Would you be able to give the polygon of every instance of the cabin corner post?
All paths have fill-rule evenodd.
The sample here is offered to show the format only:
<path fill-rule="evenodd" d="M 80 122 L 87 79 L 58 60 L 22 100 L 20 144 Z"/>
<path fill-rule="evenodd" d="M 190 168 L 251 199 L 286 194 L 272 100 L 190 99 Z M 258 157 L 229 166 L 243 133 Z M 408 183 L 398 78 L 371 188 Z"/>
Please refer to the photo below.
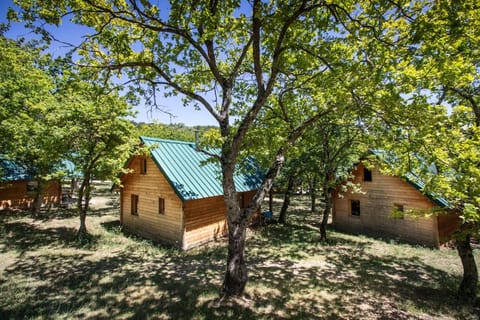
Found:
<path fill-rule="evenodd" d="M 434 221 L 434 245 L 436 249 L 440 248 L 440 236 L 439 221 L 439 216 L 435 216 Z"/>
<path fill-rule="evenodd" d="M 185 216 L 185 203 L 186 202 L 182 201 L 181 209 L 181 213 L 180 217 L 181 221 L 180 236 L 180 248 L 183 250 L 187 250 L 188 248 L 186 236 Z"/>

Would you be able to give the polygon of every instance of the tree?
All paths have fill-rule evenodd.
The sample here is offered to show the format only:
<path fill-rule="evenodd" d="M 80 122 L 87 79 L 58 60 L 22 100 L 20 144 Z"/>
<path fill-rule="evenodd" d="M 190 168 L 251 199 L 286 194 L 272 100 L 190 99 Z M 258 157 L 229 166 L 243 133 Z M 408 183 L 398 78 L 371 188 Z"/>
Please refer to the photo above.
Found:
<path fill-rule="evenodd" d="M 299 182 L 299 175 L 300 167 L 296 165 L 299 164 L 294 160 L 287 161 L 285 166 L 282 172 L 285 179 L 286 185 L 284 191 L 284 197 L 281 209 L 280 209 L 278 221 L 279 223 L 284 224 L 286 223 L 286 219 L 287 213 L 291 200 L 291 196 Z"/>
<path fill-rule="evenodd" d="M 68 150 L 67 157 L 75 166 L 81 175 L 81 182 L 77 192 L 77 208 L 80 220 L 80 225 L 77 237 L 82 238 L 87 235 L 86 218 L 91 198 L 92 187 L 91 182 L 92 178 L 112 180 L 116 181 L 133 148 L 134 140 L 132 133 L 134 127 L 126 117 L 132 115 L 131 108 L 124 99 L 119 96 L 118 92 L 112 91 L 105 85 L 100 86 L 94 83 L 80 80 L 74 76 L 62 90 L 64 98 L 63 102 L 64 107 L 58 120 L 68 129 L 69 135 L 65 141 Z"/>
<path fill-rule="evenodd" d="M 33 43 L 27 44 L 21 44 L 0 36 L 0 138 L 2 146 L 2 156 L 11 159 L 18 165 L 24 167 L 37 183 L 32 209 L 34 216 L 39 213 L 43 198 L 43 192 L 48 180 L 56 177 L 60 174 L 61 160 L 63 153 L 62 142 L 66 133 L 63 127 L 59 126 L 55 118 L 59 108 L 58 96 L 55 92 L 55 82 L 48 69 L 54 63 L 49 56 L 40 54 L 41 49 L 36 48 Z"/>
<path fill-rule="evenodd" d="M 402 9 L 395 4 L 371 7 L 367 2 L 347 1 L 337 4 L 305 0 L 296 2 L 282 1 L 265 2 L 254 0 L 250 3 L 235 1 L 173 1 L 163 9 L 147 1 L 95 1 L 91 0 L 73 1 L 66 0 L 56 2 L 18 1 L 24 11 L 19 18 L 59 24 L 62 17 L 71 15 L 71 21 L 91 27 L 95 30 L 80 46 L 78 51 L 86 58 L 80 64 L 98 69 L 99 73 L 109 75 L 118 72 L 129 78 L 129 83 L 153 98 L 158 88 L 165 88 L 167 94 L 183 94 L 186 101 L 206 110 L 217 120 L 223 141 L 219 160 L 222 170 L 222 181 L 227 214 L 229 237 L 226 272 L 220 295 L 225 297 L 242 295 L 248 277 L 244 255 L 246 227 L 250 218 L 260 205 L 284 162 L 286 150 L 304 133 L 305 129 L 321 117 L 325 110 L 311 105 L 302 106 L 305 115 L 302 120 L 285 130 L 279 139 L 281 146 L 274 152 L 263 184 L 244 212 L 239 208 L 233 179 L 238 159 L 253 123 L 271 102 L 273 92 L 283 84 L 294 83 L 295 89 L 313 80 L 329 76 L 331 68 L 336 66 L 341 74 L 344 61 L 361 60 L 361 56 L 354 46 L 362 40 L 380 38 L 379 23 L 390 17 L 395 18 Z"/>
<path fill-rule="evenodd" d="M 480 18 L 478 4 L 474 1 L 444 1 L 431 3 L 427 9 L 408 17 L 409 23 L 405 24 L 401 35 L 404 39 L 405 46 L 397 48 L 401 58 L 397 64 L 397 70 L 392 73 L 396 83 L 405 98 L 403 118 L 390 116 L 386 125 L 390 131 L 383 130 L 390 138 L 390 147 L 398 158 L 396 170 L 400 173 L 415 169 L 426 183 L 426 190 L 443 196 L 448 199 L 452 210 L 458 214 L 461 220 L 460 232 L 455 235 L 458 253 L 461 259 L 464 271 L 462 281 L 459 287 L 459 295 L 464 301 L 475 302 L 478 283 L 478 274 L 470 241 L 471 237 L 478 237 L 480 230 L 480 175 L 478 169 L 480 110 L 480 91 L 478 73 L 480 67 L 479 50 Z"/>
<path fill-rule="evenodd" d="M 183 124 L 172 124 L 168 125 L 154 122 L 152 123 L 142 123 L 136 124 L 136 129 L 137 135 L 142 136 L 147 136 L 156 137 L 164 139 L 176 140 L 185 141 L 195 141 L 195 132 L 197 132 L 200 137 L 203 133 L 210 129 L 214 129 L 214 127 L 206 126 L 198 126 L 190 127 Z"/>
<path fill-rule="evenodd" d="M 351 110 L 345 109 L 345 114 L 341 117 L 326 116 L 314 126 L 302 140 L 305 146 L 304 163 L 311 175 L 316 174 L 317 183 L 321 189 L 324 199 L 325 204 L 320 225 L 320 241 L 327 241 L 326 228 L 331 210 L 333 206 L 333 200 L 332 195 L 333 191 L 346 181 L 354 164 L 358 162 L 367 152 L 369 145 L 367 130 L 367 119 L 362 119 L 357 116 Z M 316 192 L 315 188 L 310 192 Z"/>

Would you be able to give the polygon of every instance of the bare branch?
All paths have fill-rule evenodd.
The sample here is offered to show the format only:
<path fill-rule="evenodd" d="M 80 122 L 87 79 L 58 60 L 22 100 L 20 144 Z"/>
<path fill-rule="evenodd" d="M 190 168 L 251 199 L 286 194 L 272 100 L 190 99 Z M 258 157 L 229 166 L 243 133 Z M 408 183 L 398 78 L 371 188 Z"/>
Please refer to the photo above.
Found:
<path fill-rule="evenodd" d="M 257 84 L 258 92 L 258 96 L 263 95 L 265 90 L 263 80 L 263 72 L 261 62 L 261 51 L 260 47 L 261 41 L 260 31 L 261 27 L 261 23 L 259 15 L 260 15 L 260 0 L 254 0 L 253 9 L 252 25 L 253 31 L 252 35 L 253 49 L 254 71 Z"/>

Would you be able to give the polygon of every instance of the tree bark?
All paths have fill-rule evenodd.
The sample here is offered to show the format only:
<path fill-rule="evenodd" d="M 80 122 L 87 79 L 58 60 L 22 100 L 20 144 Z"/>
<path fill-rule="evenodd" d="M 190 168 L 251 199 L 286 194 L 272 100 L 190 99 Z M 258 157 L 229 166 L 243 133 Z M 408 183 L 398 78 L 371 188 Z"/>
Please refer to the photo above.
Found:
<path fill-rule="evenodd" d="M 273 188 L 271 188 L 269 192 L 269 211 L 272 212 L 273 212 Z"/>
<path fill-rule="evenodd" d="M 316 175 L 315 175 L 310 182 L 310 189 L 311 207 L 311 211 L 312 213 L 316 211 L 316 191 L 317 179 Z"/>
<path fill-rule="evenodd" d="M 35 192 L 32 209 L 32 214 L 35 218 L 36 217 L 40 214 L 41 207 L 43 200 L 44 185 L 43 181 L 39 179 L 40 180 L 36 180 L 38 184 L 36 189 Z"/>
<path fill-rule="evenodd" d="M 286 213 L 290 204 L 290 198 L 293 190 L 295 186 L 295 178 L 296 178 L 294 174 L 291 174 L 288 179 L 287 186 L 287 188 L 284 195 L 284 200 L 279 214 L 279 218 L 278 222 L 282 224 L 286 224 Z"/>
<path fill-rule="evenodd" d="M 244 255 L 246 232 L 246 227 L 248 219 L 244 210 L 241 210 L 238 201 L 233 178 L 234 172 L 234 166 L 229 159 L 222 161 L 224 199 L 227 209 L 227 218 L 229 238 L 227 260 L 227 267 L 223 283 L 220 292 L 221 298 L 236 296 L 240 296 L 243 292 L 248 279 L 247 270 Z"/>
<path fill-rule="evenodd" d="M 469 234 L 464 235 L 466 236 L 462 235 L 459 239 L 456 240 L 456 245 L 457 251 L 461 260 L 463 268 L 463 278 L 458 291 L 459 297 L 464 301 L 468 303 L 473 304 L 476 300 L 477 289 L 478 281 L 478 271 L 476 265 L 474 256 L 470 241 L 472 236 Z M 461 228 L 461 231 L 465 232 L 468 227 L 464 223 Z"/>
<path fill-rule="evenodd" d="M 244 255 L 246 232 L 246 227 L 244 223 L 231 221 L 229 224 L 229 236 L 227 260 L 227 267 L 220 295 L 224 297 L 241 296 L 248 280 L 247 270 Z"/>
<path fill-rule="evenodd" d="M 266 194 L 271 190 L 274 180 L 285 163 L 285 159 L 284 155 L 286 151 L 301 135 L 306 129 L 321 117 L 323 113 L 319 113 L 305 121 L 301 125 L 291 132 L 284 146 L 279 149 L 272 165 L 265 176 L 262 185 L 250 201 L 247 209 L 241 210 L 237 201 L 237 196 L 233 179 L 235 166 L 235 159 L 239 152 L 241 145 L 240 143 L 246 131 L 240 134 L 235 135 L 236 140 L 230 145 L 227 138 L 222 147 L 222 154 L 220 158 L 222 169 L 222 183 L 226 208 L 229 237 L 229 242 L 227 260 L 227 268 L 222 286 L 220 290 L 221 299 L 233 296 L 240 296 L 243 292 L 248 279 L 247 271 L 244 256 L 246 228 L 249 219 L 253 213 L 257 211 L 264 199 Z M 229 137 L 228 116 L 224 121 L 220 122 L 220 129 L 223 137 Z M 248 121 L 244 123 L 244 130 L 248 129 Z M 250 124 L 254 119 L 250 117 Z"/>
<path fill-rule="evenodd" d="M 271 190 L 274 179 L 278 174 L 285 161 L 284 156 L 285 148 L 281 148 L 278 152 L 275 160 L 265 177 L 262 185 L 250 201 L 246 209 L 240 210 L 237 199 L 233 178 L 234 168 L 234 164 L 229 164 L 228 160 L 222 159 L 222 164 L 224 199 L 227 209 L 227 218 L 229 238 L 227 261 L 227 268 L 222 286 L 220 290 L 220 296 L 223 298 L 242 295 L 246 284 L 248 280 L 248 277 L 244 254 L 246 234 L 246 227 L 250 217 L 258 210 L 266 195 Z"/>
<path fill-rule="evenodd" d="M 329 216 L 332 206 L 332 192 L 330 188 L 328 187 L 324 187 L 325 207 L 323 211 L 323 215 L 322 220 L 320 226 L 320 232 L 321 238 L 320 236 L 320 241 L 327 241 L 326 228 L 328 221 Z"/>
<path fill-rule="evenodd" d="M 86 219 L 88 208 L 89 208 L 90 194 L 91 189 L 90 184 L 90 177 L 88 173 L 85 175 L 80 187 L 79 187 L 78 191 L 77 208 L 78 213 L 79 211 L 80 225 L 77 234 L 78 238 L 82 238 L 88 234 L 88 231 L 86 225 Z"/>

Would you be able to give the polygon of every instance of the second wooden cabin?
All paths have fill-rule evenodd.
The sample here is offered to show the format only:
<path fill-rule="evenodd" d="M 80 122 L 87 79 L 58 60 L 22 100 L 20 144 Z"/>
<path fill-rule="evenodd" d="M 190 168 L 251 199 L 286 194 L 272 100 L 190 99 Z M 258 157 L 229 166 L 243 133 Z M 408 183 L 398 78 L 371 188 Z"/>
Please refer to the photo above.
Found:
<path fill-rule="evenodd" d="M 441 244 L 449 240 L 451 235 L 458 227 L 458 217 L 448 212 L 448 201 L 441 197 L 422 193 L 423 186 L 421 182 L 410 175 L 403 177 L 386 175 L 376 168 L 370 170 L 360 163 L 352 172 L 353 182 L 361 187 L 361 192 L 354 193 L 351 189 L 346 192 L 335 191 L 333 202 L 333 223 L 336 229 L 349 232 L 383 236 L 392 237 L 405 242 L 439 248 Z M 433 210 L 440 211 L 440 214 L 426 215 Z M 409 210 L 418 214 L 408 214 Z"/>
<path fill-rule="evenodd" d="M 1 172 L 0 179 L 0 210 L 21 209 L 27 209 L 32 207 L 35 195 L 38 188 L 38 182 L 34 180 L 32 176 L 22 167 L 13 161 L 0 158 L 0 168 Z M 61 201 L 62 190 L 60 180 L 56 179 L 48 181 L 42 192 L 42 206 L 58 205 Z"/>
<path fill-rule="evenodd" d="M 210 160 L 208 155 L 198 150 L 195 143 L 145 137 L 141 137 L 142 143 L 151 148 L 148 156 L 134 156 L 127 162 L 127 167 L 132 172 L 122 176 L 120 220 L 122 225 L 129 231 L 149 239 L 168 243 L 185 250 L 216 239 L 225 235 L 227 230 L 226 217 L 226 208 L 224 202 L 220 166 Z M 250 173 L 240 173 L 235 176 L 235 186 L 238 193 L 238 200 L 241 208 L 246 206 L 262 182 L 261 176 L 258 171 L 254 170 Z"/>

